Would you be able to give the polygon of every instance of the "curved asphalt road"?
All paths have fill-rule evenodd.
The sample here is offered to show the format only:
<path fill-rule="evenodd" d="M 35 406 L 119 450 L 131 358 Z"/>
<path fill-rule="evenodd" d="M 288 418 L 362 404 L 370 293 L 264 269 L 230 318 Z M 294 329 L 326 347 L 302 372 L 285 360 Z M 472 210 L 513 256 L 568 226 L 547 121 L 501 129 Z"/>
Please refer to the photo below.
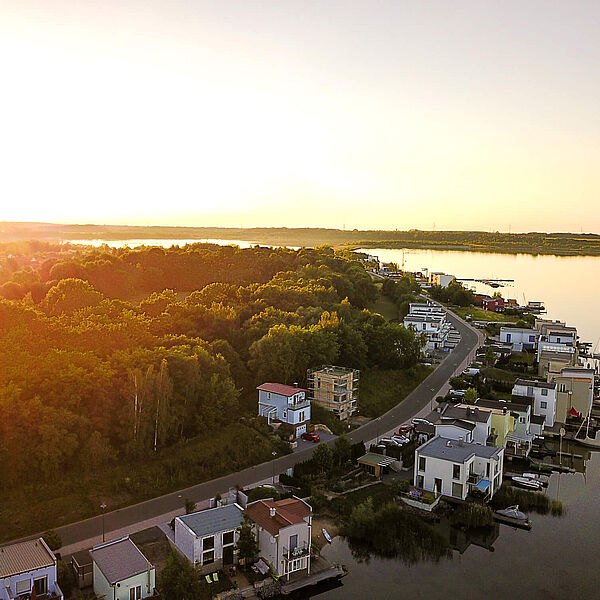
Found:
<path fill-rule="evenodd" d="M 271 478 L 273 474 L 284 472 L 298 462 L 306 460 L 312 455 L 313 448 L 308 448 L 253 467 L 162 496 L 152 499 L 105 514 L 105 532 L 117 530 L 182 509 L 182 498 L 188 498 L 196 502 L 202 501 L 237 485 L 246 486 Z M 434 398 L 450 377 L 472 359 L 474 352 L 480 343 L 479 333 L 452 313 L 448 313 L 449 318 L 462 337 L 459 344 L 424 381 L 415 388 L 402 402 L 380 417 L 351 432 L 348 437 L 352 443 L 360 441 L 368 442 L 410 420 Z M 102 529 L 102 516 L 96 516 L 89 519 L 57 528 L 63 542 L 63 547 L 96 537 Z"/>

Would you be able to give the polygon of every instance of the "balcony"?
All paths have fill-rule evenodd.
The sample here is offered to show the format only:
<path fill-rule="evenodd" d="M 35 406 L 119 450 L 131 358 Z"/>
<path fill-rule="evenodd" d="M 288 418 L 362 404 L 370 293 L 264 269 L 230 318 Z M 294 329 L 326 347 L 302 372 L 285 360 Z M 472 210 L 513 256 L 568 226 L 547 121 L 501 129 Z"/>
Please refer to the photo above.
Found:
<path fill-rule="evenodd" d="M 469 472 L 467 483 L 468 485 L 475 486 L 483 479 L 483 475 L 478 474 L 473 472 Z"/>
<path fill-rule="evenodd" d="M 305 542 L 304 544 L 295 548 L 290 550 L 283 546 L 283 558 L 287 561 L 297 560 L 298 559 L 309 555 L 310 549 L 308 545 Z"/>

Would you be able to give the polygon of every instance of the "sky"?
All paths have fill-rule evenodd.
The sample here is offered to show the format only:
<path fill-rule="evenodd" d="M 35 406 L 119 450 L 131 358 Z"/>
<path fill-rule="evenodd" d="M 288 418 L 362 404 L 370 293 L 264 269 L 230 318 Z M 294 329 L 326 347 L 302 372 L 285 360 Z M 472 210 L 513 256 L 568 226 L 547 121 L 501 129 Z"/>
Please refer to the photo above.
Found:
<path fill-rule="evenodd" d="M 0 220 L 204 226 L 319 226 L 367 229 L 470 229 L 511 231 L 600 231 L 600 1 L 524 1 L 322 1 L 80 0 L 3 0 L 0 4 Z"/>

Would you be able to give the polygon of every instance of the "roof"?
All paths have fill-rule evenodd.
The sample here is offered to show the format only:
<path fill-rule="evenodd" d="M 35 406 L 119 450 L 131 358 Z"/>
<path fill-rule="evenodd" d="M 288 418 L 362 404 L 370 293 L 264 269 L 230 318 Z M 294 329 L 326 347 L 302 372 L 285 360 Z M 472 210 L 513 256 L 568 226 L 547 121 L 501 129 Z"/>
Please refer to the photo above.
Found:
<path fill-rule="evenodd" d="M 103 574 L 110 585 L 112 585 L 154 568 L 130 538 L 128 536 L 93 548 L 90 553 L 94 562 Z"/>
<path fill-rule="evenodd" d="M 19 574 L 54 565 L 55 563 L 55 557 L 41 537 L 36 539 L 0 547 L 0 578 L 4 578 Z"/>
<path fill-rule="evenodd" d="M 198 537 L 213 535 L 217 533 L 231 530 L 240 526 L 243 520 L 243 509 L 235 503 L 206 510 L 200 511 L 190 514 L 178 517 L 176 518 L 181 521 Z"/>
<path fill-rule="evenodd" d="M 417 449 L 417 453 L 422 456 L 463 463 L 474 456 L 487 459 L 499 457 L 504 449 L 491 446 L 484 446 L 479 444 L 463 442 L 452 440 L 440 436 L 436 436 Z"/>
<path fill-rule="evenodd" d="M 542 425 L 545 423 L 545 416 L 541 415 L 532 415 L 530 419 L 530 423 Z"/>
<path fill-rule="evenodd" d="M 554 389 L 556 388 L 556 383 L 550 383 L 542 381 L 536 381 L 523 379 L 519 379 L 515 380 L 514 385 L 520 385 L 524 386 L 541 388 Z"/>
<path fill-rule="evenodd" d="M 71 555 L 72 560 L 76 562 L 78 566 L 83 567 L 81 566 L 92 564 L 92 559 L 89 550 L 85 550 L 77 551 Z"/>
<path fill-rule="evenodd" d="M 486 399 L 478 399 L 477 404 L 478 404 L 486 408 L 494 409 L 503 409 L 505 408 L 509 411 L 513 410 L 519 412 L 528 412 L 531 408 L 530 404 L 526 404 L 511 402 L 505 402 L 496 400 Z"/>
<path fill-rule="evenodd" d="M 465 421 L 458 419 L 443 419 L 437 423 L 436 422 L 436 426 L 452 425 L 469 431 L 473 431 L 476 427 L 475 423 Z"/>
<path fill-rule="evenodd" d="M 244 512 L 255 522 L 273 535 L 278 535 L 280 530 L 291 525 L 304 522 L 305 518 L 312 515 L 312 510 L 308 504 L 297 498 L 290 498 L 282 500 L 276 501 L 261 500 L 248 504 Z M 275 514 L 271 517 L 271 509 L 275 508 Z"/>
<path fill-rule="evenodd" d="M 282 395 L 288 397 L 293 395 L 299 392 L 306 392 L 306 390 L 301 388 L 278 383 L 271 383 L 267 382 L 255 388 L 262 391 L 270 392 Z"/>
<path fill-rule="evenodd" d="M 449 405 L 441 415 L 445 418 L 455 419 L 472 422 L 478 422 L 487 423 L 491 416 L 490 410 L 482 410 L 478 407 L 469 405 L 460 404 L 458 405 Z"/>
<path fill-rule="evenodd" d="M 368 452 L 364 455 L 360 457 L 357 461 L 359 463 L 375 466 L 387 466 L 394 462 L 396 459 L 392 457 L 382 455 L 375 453 Z"/>

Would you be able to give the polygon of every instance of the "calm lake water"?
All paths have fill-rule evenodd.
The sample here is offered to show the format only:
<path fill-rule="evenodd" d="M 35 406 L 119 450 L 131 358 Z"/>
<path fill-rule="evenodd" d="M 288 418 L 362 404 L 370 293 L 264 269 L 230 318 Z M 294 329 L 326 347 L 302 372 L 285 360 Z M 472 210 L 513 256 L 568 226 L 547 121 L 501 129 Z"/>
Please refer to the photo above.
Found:
<path fill-rule="evenodd" d="M 501 525 L 483 547 L 464 539 L 459 540 L 452 559 L 408 565 L 400 560 L 373 557 L 367 562 L 356 561 L 343 538 L 337 538 L 323 550 L 323 555 L 331 561 L 345 564 L 351 571 L 339 587 L 325 591 L 316 589 L 303 597 L 330 600 L 354 598 L 383 599 L 401 598 L 410 599 L 504 600 L 591 599 L 600 598 L 600 572 L 597 565 L 600 551 L 600 454 L 577 447 L 572 450 L 583 458 L 563 459 L 563 463 L 575 467 L 577 474 L 552 474 L 547 494 L 562 501 L 566 508 L 566 515 L 560 518 L 530 514 L 533 530 L 525 531 Z M 564 320 L 577 327 L 582 340 L 596 344 L 600 339 L 600 312 L 597 307 L 600 288 L 600 257 L 565 257 L 422 250 L 410 250 L 404 252 L 404 265 L 407 270 L 417 271 L 425 267 L 432 271 L 442 271 L 464 278 L 514 279 L 514 285 L 498 288 L 506 298 L 516 298 L 518 302 L 542 300 L 547 308 L 547 317 Z M 107 244 L 115 246 L 159 245 L 165 247 L 197 242 L 202 240 L 83 240 L 79 243 Z M 382 261 L 402 263 L 402 250 L 367 249 L 368 254 L 377 254 Z M 203 240 L 209 242 L 250 247 L 250 242 L 223 240 Z M 479 291 L 491 294 L 495 289 L 480 283 L 468 282 Z"/>

